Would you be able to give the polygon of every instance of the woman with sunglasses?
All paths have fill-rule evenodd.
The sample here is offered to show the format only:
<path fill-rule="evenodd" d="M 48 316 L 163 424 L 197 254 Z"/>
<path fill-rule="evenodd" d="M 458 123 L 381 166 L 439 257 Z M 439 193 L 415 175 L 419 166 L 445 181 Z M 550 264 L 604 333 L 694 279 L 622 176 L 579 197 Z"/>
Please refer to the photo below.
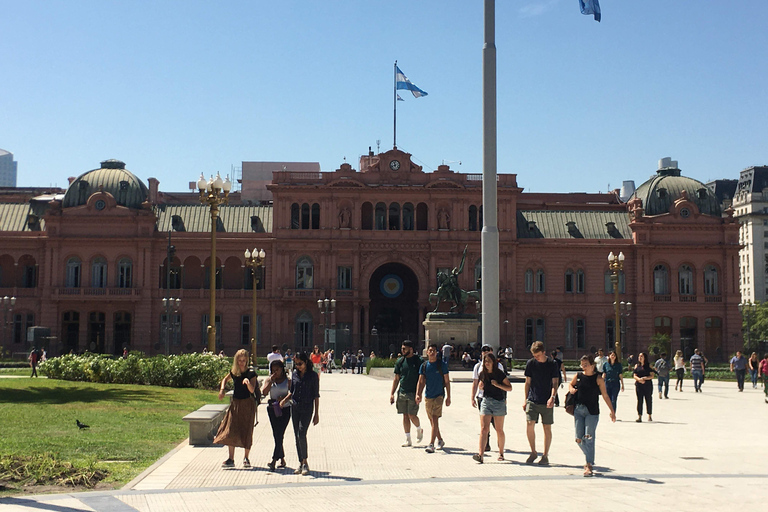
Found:
<path fill-rule="evenodd" d="M 319 424 L 319 376 L 313 369 L 309 356 L 304 352 L 295 355 L 294 362 L 295 369 L 292 375 L 289 393 L 280 401 L 280 405 L 283 409 L 290 403 L 292 407 L 292 419 L 300 465 L 294 472 L 296 474 L 307 475 L 309 471 L 307 459 L 307 431 L 311 423 L 315 425 Z"/>
<path fill-rule="evenodd" d="M 281 407 L 281 400 L 288 395 L 290 386 L 290 381 L 287 377 L 283 361 L 277 359 L 270 362 L 270 375 L 266 380 L 264 385 L 261 391 L 263 396 L 269 395 L 267 411 L 272 429 L 275 447 L 274 448 L 272 459 L 268 465 L 269 471 L 275 471 L 276 463 L 280 459 L 280 468 L 286 467 L 285 455 L 283 446 L 284 434 L 291 417 L 291 412 L 290 403 L 287 403 L 285 407 Z"/>

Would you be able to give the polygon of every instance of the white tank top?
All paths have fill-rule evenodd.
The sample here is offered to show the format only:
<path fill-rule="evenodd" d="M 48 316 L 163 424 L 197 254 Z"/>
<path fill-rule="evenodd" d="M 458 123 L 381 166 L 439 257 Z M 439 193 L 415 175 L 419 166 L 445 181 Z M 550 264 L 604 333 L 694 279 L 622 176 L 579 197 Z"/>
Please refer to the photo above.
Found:
<path fill-rule="evenodd" d="M 270 389 L 270 399 L 276 400 L 280 400 L 289 394 L 289 386 L 290 382 L 288 378 L 285 378 L 283 382 L 279 384 L 273 383 Z"/>

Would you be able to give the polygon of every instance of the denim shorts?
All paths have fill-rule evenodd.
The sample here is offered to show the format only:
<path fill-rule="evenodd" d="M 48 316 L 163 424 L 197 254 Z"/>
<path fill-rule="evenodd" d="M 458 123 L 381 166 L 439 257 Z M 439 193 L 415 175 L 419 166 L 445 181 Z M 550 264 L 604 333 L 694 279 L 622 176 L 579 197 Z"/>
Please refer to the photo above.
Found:
<path fill-rule="evenodd" d="M 506 402 L 492 398 L 487 397 L 483 397 L 480 408 L 480 415 L 505 416 L 507 413 L 507 409 Z"/>

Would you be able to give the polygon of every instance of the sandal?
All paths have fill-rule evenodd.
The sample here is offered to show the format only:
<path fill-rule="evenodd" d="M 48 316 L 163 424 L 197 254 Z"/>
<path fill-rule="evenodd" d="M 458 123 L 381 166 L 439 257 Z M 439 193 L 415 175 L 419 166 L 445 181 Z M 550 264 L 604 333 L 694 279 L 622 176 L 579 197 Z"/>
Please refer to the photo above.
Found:
<path fill-rule="evenodd" d="M 499 461 L 504 461 L 505 459 L 503 455 L 501 454 L 500 454 L 497 459 Z"/>
<path fill-rule="evenodd" d="M 472 459 L 481 464 L 483 464 L 483 456 L 479 454 L 474 454 Z"/>
<path fill-rule="evenodd" d="M 586 477 L 590 477 L 594 476 L 593 470 L 591 465 L 590 464 L 586 464 L 584 467 L 584 471 L 583 476 Z"/>

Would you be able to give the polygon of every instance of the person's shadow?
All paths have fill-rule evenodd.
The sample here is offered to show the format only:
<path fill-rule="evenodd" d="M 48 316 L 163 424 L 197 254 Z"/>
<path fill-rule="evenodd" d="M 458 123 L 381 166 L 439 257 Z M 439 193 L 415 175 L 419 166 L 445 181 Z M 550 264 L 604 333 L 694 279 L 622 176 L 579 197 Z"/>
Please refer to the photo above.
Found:
<path fill-rule="evenodd" d="M 294 468 L 292 468 L 287 466 L 283 468 L 277 468 L 273 471 L 265 467 L 237 468 L 225 468 L 225 471 L 262 472 L 284 476 L 299 476 L 294 474 Z M 349 482 L 358 482 L 363 480 L 357 477 L 335 476 L 327 471 L 310 470 L 308 475 L 318 479 L 339 480 Z"/>

